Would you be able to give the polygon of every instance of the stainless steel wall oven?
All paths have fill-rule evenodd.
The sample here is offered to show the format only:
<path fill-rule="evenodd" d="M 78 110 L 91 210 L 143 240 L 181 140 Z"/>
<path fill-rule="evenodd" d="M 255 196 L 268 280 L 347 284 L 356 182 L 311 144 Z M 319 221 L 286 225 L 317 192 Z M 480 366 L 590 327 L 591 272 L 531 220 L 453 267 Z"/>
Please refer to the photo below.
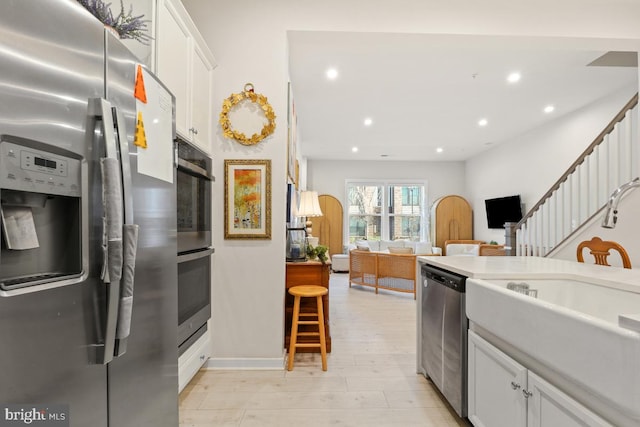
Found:
<path fill-rule="evenodd" d="M 177 184 L 177 230 L 178 264 L 178 334 L 179 354 L 181 354 L 206 331 L 207 321 L 211 316 L 211 255 L 214 251 L 212 245 L 211 196 L 213 176 L 212 171 L 212 159 L 202 151 L 182 140 L 176 140 L 177 162 L 176 178 Z"/>
<path fill-rule="evenodd" d="M 178 253 L 184 253 L 210 247 L 212 243 L 211 232 L 211 184 L 213 180 L 212 171 L 212 160 L 209 156 L 185 141 L 176 140 L 177 152 L 177 220 L 178 242 Z"/>

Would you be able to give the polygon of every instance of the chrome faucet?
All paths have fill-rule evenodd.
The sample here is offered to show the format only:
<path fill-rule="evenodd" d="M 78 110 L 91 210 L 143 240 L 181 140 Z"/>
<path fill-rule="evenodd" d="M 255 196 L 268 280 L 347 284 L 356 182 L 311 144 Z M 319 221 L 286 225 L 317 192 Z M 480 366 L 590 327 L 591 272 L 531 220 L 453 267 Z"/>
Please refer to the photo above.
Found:
<path fill-rule="evenodd" d="M 631 189 L 636 187 L 640 187 L 640 177 L 637 177 L 631 181 L 624 184 L 617 188 L 611 195 L 607 203 L 605 215 L 601 226 L 605 228 L 614 229 L 617 221 L 617 209 L 620 199 L 624 193 Z"/>

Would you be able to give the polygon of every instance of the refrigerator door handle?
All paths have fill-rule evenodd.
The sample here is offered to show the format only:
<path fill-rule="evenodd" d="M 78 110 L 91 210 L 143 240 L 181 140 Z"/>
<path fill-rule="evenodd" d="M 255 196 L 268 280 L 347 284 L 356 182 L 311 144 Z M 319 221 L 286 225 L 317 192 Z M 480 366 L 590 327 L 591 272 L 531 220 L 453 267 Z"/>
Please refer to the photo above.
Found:
<path fill-rule="evenodd" d="M 116 106 L 112 108 L 118 136 L 118 147 L 120 154 L 120 159 L 122 175 L 124 210 L 124 224 L 133 224 L 134 222 L 132 186 L 132 177 L 129 150 L 129 144 L 127 139 L 127 135 L 124 117 L 122 113 Z"/>
<path fill-rule="evenodd" d="M 120 163 L 122 175 L 124 215 L 123 242 L 123 269 L 121 282 L 120 297 L 114 354 L 117 358 L 126 352 L 127 344 L 127 339 L 130 333 L 130 328 L 133 309 L 133 301 L 135 266 L 138 236 L 138 226 L 134 224 L 134 218 L 132 188 L 132 178 L 129 151 L 129 146 L 123 113 L 114 106 L 113 111 L 118 137 L 118 147 L 120 154 Z"/>
<path fill-rule="evenodd" d="M 110 102 L 103 98 L 93 98 L 89 100 L 89 114 L 100 120 L 102 124 L 102 129 L 105 146 L 106 158 L 118 159 L 116 143 L 116 136 L 114 130 L 115 128 L 111 111 L 112 108 Z"/>
<path fill-rule="evenodd" d="M 101 277 L 106 286 L 106 313 L 103 328 L 103 341 L 97 355 L 97 363 L 108 364 L 113 358 L 115 346 L 117 321 L 120 295 L 120 279 L 122 272 L 122 228 L 123 224 L 122 203 L 122 191 L 121 172 L 119 164 L 111 105 L 107 100 L 100 98 L 95 98 L 89 100 L 89 114 L 101 122 L 101 127 L 105 148 L 105 158 L 101 159 L 103 207 L 104 211 L 102 244 L 104 253 L 103 266 Z"/>

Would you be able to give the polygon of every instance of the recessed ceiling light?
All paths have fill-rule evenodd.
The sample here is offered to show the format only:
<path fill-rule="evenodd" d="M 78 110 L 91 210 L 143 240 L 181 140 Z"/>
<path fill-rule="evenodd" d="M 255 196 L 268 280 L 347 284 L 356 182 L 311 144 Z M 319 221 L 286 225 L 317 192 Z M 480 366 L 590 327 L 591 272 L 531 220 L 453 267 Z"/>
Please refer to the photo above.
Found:
<path fill-rule="evenodd" d="M 353 147 L 352 150 L 353 154 L 354 153 L 358 152 L 358 147 Z"/>
<path fill-rule="evenodd" d="M 371 118 L 365 118 L 364 121 L 364 125 L 367 126 L 371 126 L 373 122 Z"/>
<path fill-rule="evenodd" d="M 483 118 L 478 121 L 478 125 L 482 127 L 487 126 L 488 122 L 488 120 Z"/>
<path fill-rule="evenodd" d="M 444 151 L 443 148 L 439 147 L 437 149 L 436 147 L 436 152 L 438 153 L 442 153 Z"/>
<path fill-rule="evenodd" d="M 550 113 L 554 111 L 555 109 L 556 108 L 552 105 L 549 105 L 545 107 L 544 110 L 545 113 Z"/>
<path fill-rule="evenodd" d="M 521 74 L 517 72 L 512 72 L 514 73 L 509 74 L 507 78 L 507 81 L 510 83 L 514 83 L 518 82 L 521 78 Z"/>
<path fill-rule="evenodd" d="M 337 78 L 338 74 L 338 70 L 334 68 L 331 68 L 326 71 L 326 75 L 329 80 L 334 80 Z"/>

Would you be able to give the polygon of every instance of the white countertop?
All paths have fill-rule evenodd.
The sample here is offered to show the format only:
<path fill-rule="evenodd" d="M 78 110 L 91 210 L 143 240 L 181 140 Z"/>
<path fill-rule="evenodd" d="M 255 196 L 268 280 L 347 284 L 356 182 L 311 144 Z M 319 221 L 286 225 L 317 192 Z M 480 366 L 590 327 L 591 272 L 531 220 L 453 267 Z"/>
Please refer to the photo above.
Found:
<path fill-rule="evenodd" d="M 544 279 L 557 278 L 578 280 L 632 292 L 640 293 L 640 269 L 626 269 L 618 267 L 609 267 L 548 258 L 536 257 L 488 256 L 434 256 L 428 257 L 418 257 L 419 262 L 428 264 L 472 278 L 479 279 Z"/>

